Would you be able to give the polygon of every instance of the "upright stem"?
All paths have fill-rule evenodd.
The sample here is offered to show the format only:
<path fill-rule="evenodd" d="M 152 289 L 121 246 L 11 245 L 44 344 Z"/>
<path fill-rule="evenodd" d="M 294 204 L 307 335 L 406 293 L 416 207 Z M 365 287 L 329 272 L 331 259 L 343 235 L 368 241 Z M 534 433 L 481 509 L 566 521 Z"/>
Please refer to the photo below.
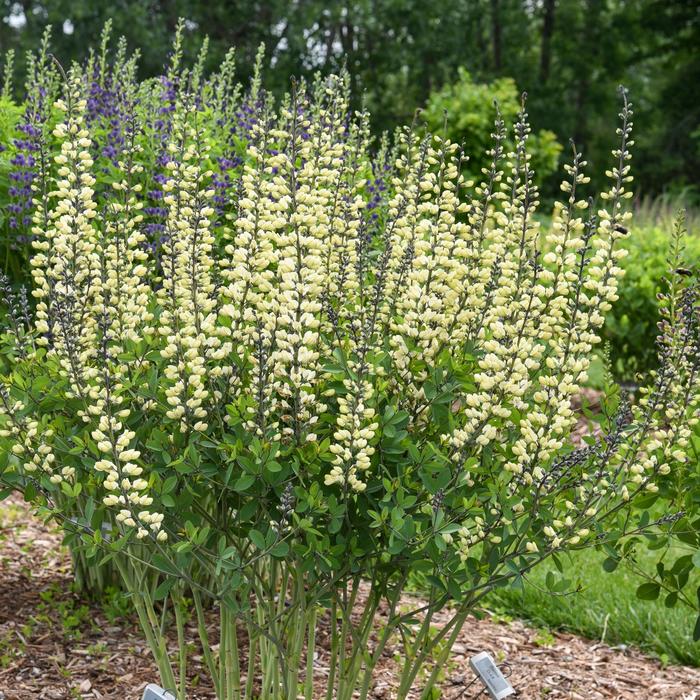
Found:
<path fill-rule="evenodd" d="M 379 601 L 373 590 L 367 601 L 358 629 L 359 634 L 355 634 L 351 628 L 352 640 L 352 651 L 346 675 L 348 681 L 346 691 L 347 700 L 351 700 L 353 696 L 360 677 L 362 664 L 365 663 L 365 672 L 371 675 L 373 667 L 372 658 L 367 651 L 367 643 L 373 627 L 374 617 Z"/>
<path fill-rule="evenodd" d="M 268 599 L 270 603 L 267 623 L 272 639 L 281 640 L 281 636 L 278 631 L 278 620 L 283 620 L 286 602 L 286 593 L 288 574 L 285 567 L 272 557 L 270 563 L 270 574 L 268 582 Z M 270 655 L 271 680 L 270 684 L 272 689 L 271 700 L 281 700 L 280 689 L 281 681 L 286 685 L 287 677 L 280 678 L 280 666 L 286 660 L 280 655 L 280 651 L 271 640 L 268 646 Z M 277 600 L 275 605 L 275 592 L 277 592 Z"/>
<path fill-rule="evenodd" d="M 332 600 L 330 614 L 331 644 L 331 650 L 329 665 L 329 675 L 327 683 L 326 697 L 325 700 L 332 700 L 333 696 L 333 691 L 335 687 L 335 681 L 338 652 L 337 606 L 337 601 L 335 595 Z"/>
<path fill-rule="evenodd" d="M 186 676 L 187 650 L 184 632 L 184 622 L 182 606 L 184 604 L 181 598 L 179 597 L 173 601 L 173 607 L 175 615 L 178 641 L 179 669 L 179 691 L 178 700 L 186 700 Z"/>
<path fill-rule="evenodd" d="M 219 678 L 219 674 L 209 641 L 200 593 L 194 586 L 191 590 L 196 611 L 199 637 L 202 645 L 204 659 L 214 686 L 217 698 L 221 698 L 221 684 Z"/>
<path fill-rule="evenodd" d="M 256 661 L 258 646 L 257 638 L 252 624 L 248 624 L 249 651 L 248 656 L 248 664 L 245 691 L 244 696 L 245 700 L 253 700 L 254 681 L 255 677 Z"/>
<path fill-rule="evenodd" d="M 433 608 L 429 608 L 424 617 L 418 634 L 413 645 L 413 650 L 410 654 L 406 648 L 404 651 L 406 658 L 400 681 L 399 690 L 405 689 L 408 690 L 416 675 L 412 673 L 411 658 L 418 659 L 426 646 L 426 640 L 428 639 L 433 615 Z M 430 603 L 432 603 L 433 599 L 434 590 L 431 590 Z"/>
<path fill-rule="evenodd" d="M 220 661 L 219 668 L 219 683 L 220 689 L 219 700 L 228 700 L 229 684 L 227 676 L 228 669 L 227 666 L 227 656 L 226 651 L 228 630 L 225 621 L 225 612 L 222 604 L 220 611 L 220 627 L 219 650 L 219 657 Z"/>
<path fill-rule="evenodd" d="M 240 666 L 239 659 L 238 634 L 238 622 L 235 614 L 230 614 L 230 629 L 229 659 L 232 667 L 233 691 L 233 696 L 234 700 L 240 700 L 241 694 Z"/>
<path fill-rule="evenodd" d="M 166 689 L 175 690 L 177 686 L 174 674 L 169 660 L 165 636 L 161 632 L 150 600 L 147 599 L 144 593 L 145 588 L 138 585 L 127 563 L 118 556 L 115 556 L 114 560 L 119 570 L 127 589 L 132 596 L 141 627 L 146 637 L 147 642 L 157 664 L 161 681 Z"/>
<path fill-rule="evenodd" d="M 313 700 L 314 661 L 317 614 L 315 607 L 309 614 L 307 641 L 307 658 L 305 682 L 305 691 L 304 696 L 305 700 Z"/>
<path fill-rule="evenodd" d="M 306 593 L 303 574 L 297 566 L 295 572 L 291 574 L 290 586 L 292 597 L 290 614 L 288 614 L 286 624 L 290 626 L 287 636 L 291 641 L 288 663 L 287 679 L 288 693 L 296 695 L 299 682 L 299 675 L 307 626 Z M 281 589 L 284 595 L 284 585 Z"/>
<path fill-rule="evenodd" d="M 354 578 L 351 584 L 352 587 L 350 596 L 348 599 L 347 590 L 347 583 L 344 587 L 343 592 L 343 601 L 340 607 L 343 619 L 340 636 L 340 644 L 338 666 L 338 677 L 337 700 L 340 700 L 345 696 L 347 683 L 345 665 L 346 667 L 346 639 L 351 626 L 351 614 L 359 588 L 359 578 Z"/>
<path fill-rule="evenodd" d="M 337 700 L 352 700 L 358 682 L 363 661 L 367 667 L 372 666 L 371 657 L 366 650 L 368 641 L 373 625 L 374 615 L 378 606 L 379 598 L 374 583 L 367 600 L 361 619 L 356 630 L 352 625 L 352 614 L 359 589 L 359 579 L 355 579 L 353 583 L 353 590 L 348 604 L 343 606 L 343 631 L 341 637 L 341 660 L 339 672 L 340 674 L 337 695 Z M 349 659 L 345 661 L 345 646 L 348 633 L 351 638 L 351 653 Z"/>
<path fill-rule="evenodd" d="M 430 676 L 425 686 L 421 695 L 421 700 L 428 700 L 431 696 L 431 691 L 437 679 L 439 674 L 450 655 L 453 646 L 468 616 L 468 612 L 466 610 L 459 613 L 456 617 L 456 621 L 447 643 L 436 661 Z"/>
<path fill-rule="evenodd" d="M 373 672 L 391 636 L 396 629 L 393 619 L 405 584 L 409 574 L 404 574 L 402 578 L 395 588 L 393 597 L 390 600 L 390 605 L 387 617 L 387 623 L 384 629 L 376 647 L 370 663 L 365 667 L 363 680 L 360 692 L 360 700 L 366 700 L 369 693 L 369 688 L 372 678 Z"/>
<path fill-rule="evenodd" d="M 447 657 L 468 616 L 469 608 L 465 606 L 427 643 L 425 643 L 413 663 L 407 660 L 402 677 L 402 682 L 398 692 L 396 700 L 405 700 L 420 670 L 440 642 L 449 634 L 449 639 L 434 668 L 422 695 L 421 700 L 428 697 L 427 693 L 434 683 L 441 669 L 442 663 Z"/>
<path fill-rule="evenodd" d="M 224 670 L 222 686 L 224 690 L 223 695 L 223 700 L 240 700 L 240 672 L 238 655 L 237 628 L 235 617 L 231 612 L 225 602 L 222 601 L 220 613 L 221 627 L 221 633 L 220 656 L 222 660 L 222 670 Z"/>

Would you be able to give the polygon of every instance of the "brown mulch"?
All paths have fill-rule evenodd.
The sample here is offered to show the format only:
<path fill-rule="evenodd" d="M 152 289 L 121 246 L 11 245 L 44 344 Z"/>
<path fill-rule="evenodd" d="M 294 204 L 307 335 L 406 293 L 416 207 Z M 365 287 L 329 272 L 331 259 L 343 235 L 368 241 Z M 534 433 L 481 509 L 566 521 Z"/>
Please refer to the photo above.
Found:
<path fill-rule="evenodd" d="M 57 531 L 35 518 L 21 501 L 13 498 L 0 505 L 0 700 L 43 700 L 82 699 L 139 700 L 146 683 L 157 681 L 157 673 L 134 620 L 102 606 L 79 598 L 71 590 L 70 562 Z M 470 619 L 457 643 L 442 685 L 443 700 L 477 698 L 479 685 L 466 686 L 474 679 L 467 662 L 470 656 L 485 649 L 512 669 L 511 682 L 522 699 L 548 698 L 637 700 L 648 699 L 700 700 L 700 669 L 678 666 L 664 667 L 637 651 L 616 649 L 566 633 L 552 633 L 543 646 L 542 632 L 518 622 L 501 623 L 489 618 Z M 388 648 L 377 672 L 371 698 L 389 700 L 395 695 L 394 657 L 401 653 L 398 645 Z M 195 650 L 189 682 L 189 700 L 210 700 L 214 696 Z M 328 673 L 325 646 L 329 622 L 322 624 L 316 669 L 319 692 Z M 436 615 L 435 624 L 446 621 L 447 612 Z M 188 630 L 188 639 L 196 640 L 195 629 Z M 406 596 L 406 606 L 418 602 Z"/>

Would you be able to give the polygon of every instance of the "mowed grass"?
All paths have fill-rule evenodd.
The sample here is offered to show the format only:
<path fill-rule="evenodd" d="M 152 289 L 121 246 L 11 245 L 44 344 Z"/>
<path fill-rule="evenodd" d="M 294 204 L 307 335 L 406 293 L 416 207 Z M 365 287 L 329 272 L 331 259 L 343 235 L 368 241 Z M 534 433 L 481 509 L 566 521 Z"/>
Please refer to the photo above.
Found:
<path fill-rule="evenodd" d="M 637 647 L 667 663 L 677 663 L 700 666 L 700 644 L 691 640 L 696 617 L 693 611 L 680 604 L 673 608 L 666 608 L 662 597 L 654 602 L 636 598 L 636 589 L 643 581 L 622 564 L 612 573 L 605 572 L 601 566 L 605 555 L 594 550 L 572 552 L 571 563 L 566 565 L 564 576 L 575 584 L 580 583 L 582 591 L 565 595 L 556 595 L 547 591 L 545 580 L 548 571 L 557 571 L 552 562 L 544 562 L 530 574 L 524 590 L 500 589 L 490 594 L 483 605 L 489 610 L 509 617 L 523 619 L 536 626 L 571 631 L 597 641 L 603 640 L 611 646 L 622 645 Z M 652 554 L 639 552 L 638 561 L 646 570 L 653 571 L 656 560 Z"/>

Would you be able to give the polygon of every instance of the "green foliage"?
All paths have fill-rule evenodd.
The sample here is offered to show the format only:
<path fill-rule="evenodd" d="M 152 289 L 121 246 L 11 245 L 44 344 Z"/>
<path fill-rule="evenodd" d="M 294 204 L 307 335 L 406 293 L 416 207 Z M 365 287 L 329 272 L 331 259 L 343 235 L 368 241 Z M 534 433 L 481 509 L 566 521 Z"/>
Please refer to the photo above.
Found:
<path fill-rule="evenodd" d="M 605 568 L 606 554 L 592 550 L 575 552 L 562 560 L 565 574 L 574 581 L 572 585 L 564 594 L 552 595 L 547 586 L 546 577 L 560 574 L 553 562 L 546 562 L 529 575 L 522 589 L 506 588 L 498 589 L 489 595 L 485 602 L 486 608 L 500 615 L 523 618 L 535 624 L 577 633 L 612 645 L 621 644 L 637 647 L 660 658 L 676 663 L 700 666 L 700 645 L 692 640 L 694 622 L 685 606 L 667 607 L 664 594 L 654 601 L 640 600 L 635 593 L 642 580 L 636 570 L 654 572 L 658 556 L 655 551 L 647 551 L 641 543 L 634 556 L 635 568 L 627 561 L 617 561 L 612 573 Z M 669 553 L 670 558 L 681 556 L 685 550 L 677 542 Z M 696 584 L 700 582 L 700 570 L 690 576 Z"/>
<path fill-rule="evenodd" d="M 487 152 L 491 144 L 494 121 L 498 110 L 506 123 L 513 123 L 521 108 L 521 98 L 514 80 L 510 78 L 499 78 L 489 83 L 477 83 L 466 69 L 460 67 L 457 81 L 444 86 L 429 97 L 424 114 L 428 127 L 433 133 L 444 134 L 452 141 L 464 145 L 472 156 L 466 167 L 467 173 L 477 180 L 482 177 L 482 169 L 489 166 Z M 540 183 L 556 171 L 562 147 L 554 133 L 548 130 L 540 130 L 529 135 L 528 150 L 532 158 L 532 166 L 535 172 L 536 182 Z M 506 151 L 513 151 L 515 138 L 512 134 L 505 142 Z"/>
<path fill-rule="evenodd" d="M 413 113 L 439 86 L 456 81 L 458 68 L 464 65 L 479 83 L 510 76 L 529 96 L 533 122 L 556 133 L 562 143 L 572 136 L 593 166 L 602 169 L 611 143 L 606 116 L 614 110 L 614 91 L 619 82 L 628 86 L 644 108 L 639 115 L 643 136 L 639 139 L 636 171 L 642 192 L 658 194 L 677 183 L 696 188 L 700 161 L 698 130 L 700 104 L 697 51 L 700 40 L 700 23 L 695 3 L 681 0 L 637 0 L 630 2 L 563 0 L 541 2 L 472 0 L 355 0 L 311 0 L 291 3 L 281 0 L 253 3 L 242 0 L 172 0 L 166 3 L 125 0 L 117 4 L 84 0 L 8 0 L 0 5 L 0 48 L 16 50 L 15 95 L 20 98 L 27 51 L 37 49 L 45 26 L 53 27 L 56 52 L 67 64 L 87 58 L 90 42 L 110 18 L 116 33 L 126 35 L 129 48 L 141 47 L 141 78 L 162 74 L 164 59 L 180 16 L 188 18 L 183 45 L 185 57 L 193 62 L 204 34 L 210 37 L 210 51 L 205 67 L 208 72 L 221 61 L 231 45 L 237 46 L 237 78 L 246 80 L 251 74 L 258 44 L 266 43 L 266 59 L 274 59 L 276 70 L 266 83 L 278 96 L 286 91 L 291 76 L 310 78 L 317 70 L 327 74 L 346 65 L 351 72 L 354 106 L 365 100 L 373 115 L 373 126 L 377 133 L 410 122 Z"/>
<path fill-rule="evenodd" d="M 627 561 L 631 559 L 631 567 L 644 582 L 636 589 L 639 598 L 662 599 L 666 608 L 679 607 L 692 610 L 696 616 L 691 626 L 691 618 L 687 618 L 692 630 L 692 640 L 700 643 L 700 417 L 696 416 L 694 420 L 694 430 L 689 436 L 688 458 L 679 470 L 662 483 L 657 498 L 652 499 L 657 509 L 663 509 L 670 524 L 664 533 L 651 536 L 639 541 L 639 547 L 646 546 L 649 558 L 654 557 L 654 566 L 641 567 L 632 553 L 623 549 L 621 556 Z"/>
<path fill-rule="evenodd" d="M 700 641 L 700 409 L 696 408 L 689 416 L 688 424 L 681 429 L 678 438 L 685 454 L 676 468 L 660 478 L 658 491 L 639 501 L 638 507 L 642 509 L 638 521 L 641 534 L 607 549 L 609 555 L 604 564 L 605 570 L 613 570 L 623 561 L 642 581 L 636 589 L 636 596 L 642 600 L 662 600 L 667 609 L 680 605 L 693 610 L 697 614 L 692 637 L 695 642 Z M 670 352 L 673 345 L 668 331 L 678 319 L 698 312 L 698 270 L 683 267 L 693 239 L 686 236 L 685 214 L 680 212 L 670 237 L 667 265 L 670 269 L 657 296 L 661 318 L 659 335 L 663 354 Z M 683 342 L 683 351 L 689 363 L 697 362 L 700 357 L 700 332 L 695 330 Z M 639 566 L 638 553 L 644 546 L 656 560 L 654 568 Z M 659 514 L 657 523 L 662 526 L 657 532 L 643 532 L 650 522 L 651 514 Z M 664 367 L 652 373 L 658 383 L 664 381 Z"/>
<path fill-rule="evenodd" d="M 592 351 L 618 286 L 620 249 L 627 237 L 632 110 L 622 90 L 621 124 L 601 208 L 594 212 L 579 193 L 589 180 L 576 153 L 560 188 L 565 194 L 545 233 L 539 225 L 525 109 L 518 110 L 510 144 L 504 122 L 497 118 L 488 163 L 477 186 L 468 183 L 458 143 L 406 127 L 375 153 L 367 116 L 352 109 L 348 74 L 301 82 L 278 103 L 261 85 L 262 53 L 248 91 L 236 83 L 231 53 L 215 74 L 203 75 L 206 49 L 192 68 L 181 60 L 186 23 L 180 21 L 167 75 L 162 81 L 137 79 L 137 56 L 128 57 L 122 41 L 112 58 L 106 50 L 64 74 L 48 60 L 35 60 L 29 100 L 32 142 L 21 146 L 43 156 L 32 174 L 31 220 L 33 308 L 2 279 L 7 321 L 0 345 L 0 482 L 63 524 L 67 545 L 100 568 L 113 565 L 129 594 L 165 686 L 187 697 L 185 625 L 197 625 L 207 667 L 219 698 L 251 697 L 257 674 L 266 700 L 281 700 L 298 692 L 307 654 L 303 696 L 310 700 L 317 617 L 325 609 L 333 620 L 329 689 L 340 700 L 368 696 L 373 670 L 394 633 L 405 641 L 397 698 L 406 699 L 433 655 L 424 693 L 436 684 L 456 635 L 479 600 L 492 588 L 522 582 L 537 563 L 576 547 L 605 545 L 611 559 L 626 536 L 661 525 L 630 513 L 686 456 L 683 430 L 697 403 L 698 366 L 684 352 L 698 325 L 695 313 L 664 315 L 664 375 L 631 410 L 616 399 L 600 420 L 603 437 L 582 451 L 568 441 L 576 419 L 570 405 L 587 377 Z M 417 571 L 431 588 L 425 614 L 399 611 L 402 589 Z M 155 611 L 168 605 L 180 640 L 174 659 Z M 207 602 L 217 606 L 219 647 L 214 654 L 201 608 Z M 382 604 L 391 612 L 371 657 L 366 652 L 375 614 Z M 450 637 L 434 633 L 431 615 L 451 603 Z M 239 631 L 247 637 L 251 667 L 243 693 L 238 645 Z M 567 586 L 563 576 L 551 575 L 546 584 L 556 594 Z M 541 236 L 550 249 L 538 265 Z"/>
<path fill-rule="evenodd" d="M 0 268 L 7 272 L 12 264 L 11 259 L 13 252 L 14 237 L 10 230 L 8 222 L 9 216 L 6 208 L 10 200 L 9 196 L 11 161 L 13 150 L 9 147 L 16 135 L 16 127 L 22 111 L 22 107 L 16 104 L 8 97 L 0 97 Z"/>
<path fill-rule="evenodd" d="M 7 97 L 0 97 L 0 143 L 6 146 L 11 143 L 18 120 L 22 110 L 22 106 L 15 104 L 11 98 Z M 5 157 L 0 156 L 3 167 L 3 171 L 9 168 Z"/>
<path fill-rule="evenodd" d="M 72 640 L 81 639 L 82 635 L 81 629 L 87 626 L 91 619 L 89 606 L 81 603 L 73 596 L 65 596 L 57 584 L 53 584 L 40 592 L 41 603 L 37 606 L 37 621 L 48 625 L 60 627 L 66 640 Z"/>
<path fill-rule="evenodd" d="M 634 381 L 637 373 L 645 374 L 658 366 L 658 350 L 653 340 L 656 336 L 659 317 L 659 302 L 657 296 L 665 287 L 665 280 L 670 272 L 669 253 L 673 240 L 673 224 L 669 221 L 663 225 L 659 224 L 637 228 L 628 248 L 628 255 L 620 262 L 625 274 L 619 283 L 618 292 L 619 298 L 606 315 L 603 337 L 610 347 L 613 375 L 625 381 Z M 685 239 L 685 250 L 679 261 L 679 265 L 685 268 L 692 268 L 700 259 L 700 236 L 690 234 Z"/>

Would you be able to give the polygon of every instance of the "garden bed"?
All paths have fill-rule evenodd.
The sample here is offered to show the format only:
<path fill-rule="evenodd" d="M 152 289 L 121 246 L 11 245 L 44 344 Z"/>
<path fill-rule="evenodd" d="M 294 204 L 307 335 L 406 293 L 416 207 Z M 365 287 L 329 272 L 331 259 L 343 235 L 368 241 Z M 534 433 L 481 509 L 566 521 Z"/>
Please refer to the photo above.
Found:
<path fill-rule="evenodd" d="M 109 597 L 107 604 L 90 604 L 71 593 L 70 560 L 60 544 L 60 535 L 31 515 L 23 503 L 15 499 L 5 502 L 0 511 L 0 700 L 99 698 L 138 700 L 145 683 L 157 680 L 157 674 L 134 620 L 123 614 L 123 601 L 119 594 Z M 456 645 L 450 665 L 446 670 L 442 690 L 444 700 L 476 697 L 476 684 L 466 689 L 473 677 L 468 667 L 468 657 L 484 649 L 512 666 L 511 681 L 522 698 L 578 698 L 592 700 L 607 698 L 696 698 L 700 682 L 700 669 L 677 666 L 666 667 L 634 650 L 611 647 L 568 634 L 538 630 L 517 622 L 503 623 L 489 617 L 471 620 Z M 191 700 L 214 698 L 196 648 L 196 630 L 187 630 L 193 649 Z M 387 648 L 371 697 L 389 700 L 393 697 L 393 656 L 400 651 L 396 644 Z M 317 660 L 318 688 L 320 693 L 327 668 L 326 653 L 322 647 Z M 328 635 L 320 635 L 322 646 Z M 407 606 L 416 601 L 405 600 Z"/>

